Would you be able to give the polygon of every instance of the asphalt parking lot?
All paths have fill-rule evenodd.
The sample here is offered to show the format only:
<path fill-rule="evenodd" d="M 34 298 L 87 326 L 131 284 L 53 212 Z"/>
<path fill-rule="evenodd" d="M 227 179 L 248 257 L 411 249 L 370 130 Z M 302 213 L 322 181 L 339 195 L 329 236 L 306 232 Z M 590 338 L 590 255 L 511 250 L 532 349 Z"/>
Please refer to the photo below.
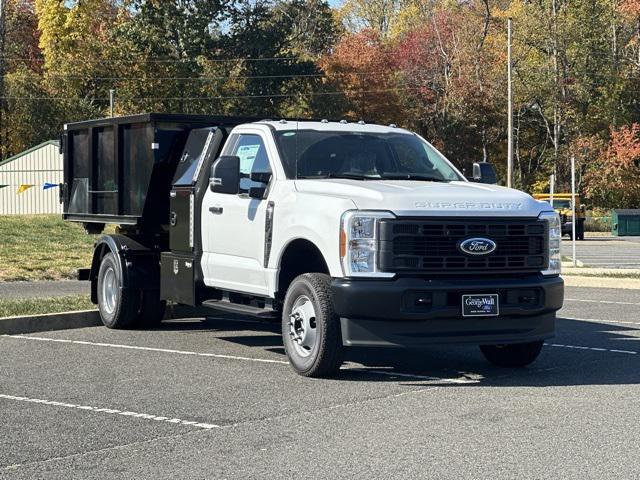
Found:
<path fill-rule="evenodd" d="M 627 268 L 636 269 L 640 268 L 640 237 L 588 237 L 581 241 L 576 241 L 576 258 L 586 266 L 598 268 Z M 562 255 L 571 258 L 572 254 L 572 241 L 565 237 L 562 242 Z"/>
<path fill-rule="evenodd" d="M 640 291 L 568 287 L 566 306 L 560 313 L 556 338 L 548 342 L 537 362 L 524 370 L 498 369 L 487 364 L 475 347 L 434 347 L 422 352 L 355 350 L 336 380 L 306 380 L 294 374 L 286 363 L 276 325 L 250 321 L 230 321 L 224 318 L 171 321 L 154 331 L 112 331 L 99 327 L 16 336 L 0 336 L 0 478 L 414 478 L 638 478 L 640 474 Z"/>

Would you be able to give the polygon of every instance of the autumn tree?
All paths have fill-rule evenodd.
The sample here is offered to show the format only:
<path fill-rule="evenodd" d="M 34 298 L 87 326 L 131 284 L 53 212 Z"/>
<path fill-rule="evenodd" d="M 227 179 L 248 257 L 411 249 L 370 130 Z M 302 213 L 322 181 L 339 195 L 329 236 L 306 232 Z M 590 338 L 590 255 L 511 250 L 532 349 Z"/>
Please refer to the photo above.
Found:
<path fill-rule="evenodd" d="M 635 123 L 630 126 L 623 126 L 617 129 L 612 129 L 609 143 L 599 152 L 594 151 L 588 153 L 600 153 L 591 162 L 585 176 L 584 189 L 586 196 L 592 201 L 594 205 L 609 208 L 640 208 L 640 126 Z"/>
<path fill-rule="evenodd" d="M 357 33 L 345 35 L 335 46 L 330 54 L 323 57 L 320 61 L 320 65 L 327 76 L 327 81 L 344 92 L 346 102 L 344 115 L 354 119 L 367 119 L 382 123 L 399 122 L 398 115 L 399 98 L 402 93 L 397 87 L 391 52 L 389 48 L 384 42 L 379 32 L 372 30 L 364 30 Z"/>
<path fill-rule="evenodd" d="M 0 85 L 0 97 L 14 97 L 17 90 L 20 75 L 15 75 L 18 70 L 24 73 L 25 69 L 36 72 L 36 87 L 40 84 L 40 79 L 37 74 L 42 71 L 41 57 L 38 45 L 39 34 L 33 0 L 5 0 L 4 19 L 0 19 L 0 27 L 4 27 L 0 34 Z M 13 129 L 7 127 L 16 123 L 17 118 L 14 114 L 18 101 L 0 98 L 0 159 L 19 151 L 20 145 L 14 143 L 9 137 L 14 135 Z M 27 110 L 34 107 L 32 101 L 30 105 L 19 106 Z M 32 140 L 29 135 L 24 141 Z"/>
<path fill-rule="evenodd" d="M 338 17 L 351 32 L 356 33 L 363 30 L 369 30 L 377 32 L 380 36 L 385 37 L 393 30 L 395 21 L 398 17 L 403 1 L 401 0 L 345 0 L 340 8 L 338 12 Z"/>

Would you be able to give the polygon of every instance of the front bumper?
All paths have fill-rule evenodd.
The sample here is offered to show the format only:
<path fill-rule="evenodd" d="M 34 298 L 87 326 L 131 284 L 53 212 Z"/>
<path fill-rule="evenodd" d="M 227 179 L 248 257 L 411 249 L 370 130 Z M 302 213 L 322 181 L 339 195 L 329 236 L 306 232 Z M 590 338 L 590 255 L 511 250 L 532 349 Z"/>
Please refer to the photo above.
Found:
<path fill-rule="evenodd" d="M 343 343 L 349 346 L 415 346 L 442 343 L 502 344 L 530 342 L 554 336 L 555 312 L 562 307 L 564 292 L 564 281 L 558 277 L 548 278 L 538 274 L 524 278 L 501 279 L 491 278 L 468 279 L 460 278 L 429 280 L 420 278 L 372 279 L 358 279 L 334 278 L 331 284 L 334 307 L 341 320 Z M 484 294 L 498 293 L 501 314 L 496 317 L 462 317 L 461 295 L 473 293 Z"/>

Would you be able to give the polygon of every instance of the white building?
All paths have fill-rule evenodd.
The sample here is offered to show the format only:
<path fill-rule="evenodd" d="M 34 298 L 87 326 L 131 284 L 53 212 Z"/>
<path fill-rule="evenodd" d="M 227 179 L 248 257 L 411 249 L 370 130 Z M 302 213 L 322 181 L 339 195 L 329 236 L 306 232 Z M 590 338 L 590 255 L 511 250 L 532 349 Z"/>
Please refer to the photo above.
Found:
<path fill-rule="evenodd" d="M 45 184 L 52 184 L 57 185 L 63 181 L 63 157 L 59 152 L 59 142 L 55 140 L 50 140 L 27 150 L 0 163 L 0 215 L 49 214 L 62 214 L 62 207 L 59 201 L 59 187 L 44 189 Z M 34 185 L 21 193 L 17 193 L 21 185 Z"/>

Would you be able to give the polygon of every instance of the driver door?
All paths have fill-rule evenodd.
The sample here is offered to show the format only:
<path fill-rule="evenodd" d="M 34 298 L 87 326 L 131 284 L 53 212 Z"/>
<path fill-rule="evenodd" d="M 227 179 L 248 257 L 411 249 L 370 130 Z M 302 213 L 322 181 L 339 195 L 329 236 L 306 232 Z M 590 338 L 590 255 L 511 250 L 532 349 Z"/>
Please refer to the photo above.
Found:
<path fill-rule="evenodd" d="M 249 180 L 252 172 L 272 172 L 269 156 L 266 147 L 266 140 L 260 131 L 247 131 L 247 133 L 232 134 L 225 148 L 224 155 L 238 156 L 240 160 L 240 189 L 238 194 L 230 194 L 214 192 L 209 188 L 203 199 L 202 214 L 203 257 L 202 264 L 206 285 L 227 290 L 245 292 L 268 296 L 267 282 L 264 265 L 265 218 L 266 214 L 267 199 L 249 198 L 249 187 L 263 185 Z"/>

